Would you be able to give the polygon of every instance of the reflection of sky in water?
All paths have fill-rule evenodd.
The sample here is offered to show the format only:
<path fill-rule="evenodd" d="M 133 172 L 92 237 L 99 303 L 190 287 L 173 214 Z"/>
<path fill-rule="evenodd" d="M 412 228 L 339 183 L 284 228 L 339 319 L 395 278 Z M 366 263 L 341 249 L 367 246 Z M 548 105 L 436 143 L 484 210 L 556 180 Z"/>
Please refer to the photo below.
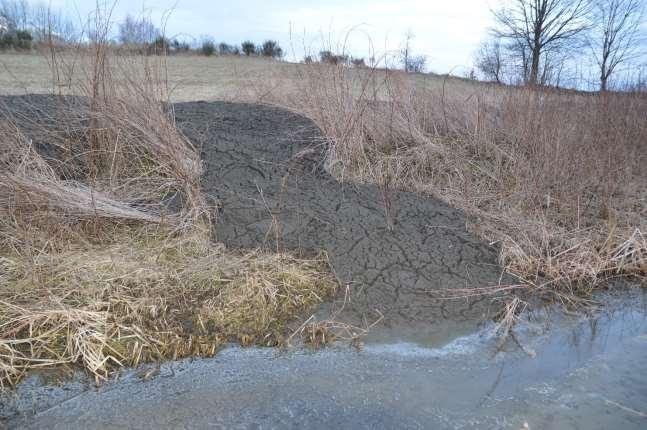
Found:
<path fill-rule="evenodd" d="M 119 382 L 109 384 L 99 390 L 79 388 L 70 383 L 68 391 L 30 387 L 18 395 L 24 399 L 23 410 L 29 410 L 37 399 L 49 399 L 49 407 L 66 399 L 63 407 L 53 407 L 37 417 L 33 428 L 55 422 L 63 427 L 88 427 L 103 422 L 116 426 L 158 425 L 189 423 L 194 426 L 283 427 L 288 423 L 310 428 L 360 428 L 383 427 L 425 428 L 520 428 L 525 421 L 534 429 L 643 429 L 647 422 L 641 414 L 647 413 L 647 317 L 644 294 L 635 291 L 628 299 L 604 299 L 612 302 L 607 311 L 590 318 L 564 316 L 558 313 L 536 315 L 516 330 L 518 343 L 537 354 L 534 358 L 511 341 L 498 353 L 499 340 L 491 337 L 492 326 L 433 347 L 407 342 L 369 343 L 361 353 L 343 346 L 316 351 L 301 350 L 282 352 L 270 349 L 228 348 L 213 359 L 164 364 L 159 377 L 143 384 L 133 371 Z"/>

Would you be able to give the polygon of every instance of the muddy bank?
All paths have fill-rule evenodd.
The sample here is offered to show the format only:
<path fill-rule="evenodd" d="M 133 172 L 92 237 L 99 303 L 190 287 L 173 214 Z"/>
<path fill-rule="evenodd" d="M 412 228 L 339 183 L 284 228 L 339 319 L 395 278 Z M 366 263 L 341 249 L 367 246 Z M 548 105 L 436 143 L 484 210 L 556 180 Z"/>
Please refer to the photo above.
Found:
<path fill-rule="evenodd" d="M 505 351 L 497 353 L 498 340 L 490 337 L 491 326 L 445 344 L 425 347 L 409 343 L 371 344 L 362 352 L 333 348 L 312 352 L 301 350 L 286 353 L 271 349 L 245 349 L 231 346 L 212 359 L 169 363 L 163 365 L 151 380 L 144 382 L 145 369 L 127 372 L 119 379 L 97 388 L 82 379 L 59 386 L 43 386 L 36 376 L 29 379 L 10 397 L 0 398 L 0 416 L 6 417 L 9 428 L 324 428 L 362 428 L 519 429 L 527 422 L 531 429 L 643 429 L 647 421 L 645 375 L 647 371 L 647 307 L 644 292 L 637 291 L 619 299 L 603 298 L 608 308 L 592 317 L 566 317 L 559 312 L 540 312 L 518 327 L 518 341 L 538 355 L 533 358 L 510 342 Z"/>
<path fill-rule="evenodd" d="M 297 251 L 306 255 L 326 251 L 336 275 L 351 291 L 351 299 L 340 319 L 360 325 L 384 317 L 379 329 L 381 337 L 443 338 L 459 323 L 467 333 L 498 308 L 490 299 L 442 300 L 442 291 L 496 285 L 503 274 L 497 263 L 497 250 L 480 241 L 467 232 L 464 214 L 436 199 L 405 192 L 385 191 L 376 186 L 341 183 L 325 171 L 323 166 L 327 141 L 311 121 L 299 115 L 277 108 L 248 104 L 192 102 L 174 105 L 178 126 L 201 151 L 204 165 L 203 191 L 217 201 L 219 209 L 214 237 L 231 248 L 258 248 Z M 83 99 L 33 95 L 22 97 L 3 97 L 0 101 L 39 150 L 71 180 L 82 174 L 69 154 L 48 144 L 47 139 L 51 133 L 82 136 L 89 124 Z M 322 317 L 330 314 L 329 309 L 321 309 Z"/>
<path fill-rule="evenodd" d="M 188 137 L 200 147 L 205 165 L 204 192 L 218 199 L 220 207 L 215 236 L 230 247 L 252 247 L 265 246 L 271 249 L 299 250 L 306 253 L 326 250 L 338 278 L 352 289 L 351 301 L 342 317 L 355 322 L 375 320 L 378 311 L 385 315 L 383 329 L 415 329 L 446 326 L 443 322 L 479 322 L 489 311 L 489 301 L 481 298 L 458 302 L 439 299 L 439 290 L 490 286 L 499 283 L 501 270 L 497 263 L 497 251 L 478 240 L 466 231 L 466 221 L 463 214 L 438 200 L 406 192 L 391 191 L 385 192 L 376 186 L 341 183 L 324 170 L 323 165 L 327 142 L 310 120 L 279 108 L 245 104 L 196 102 L 175 105 L 178 125 Z"/>

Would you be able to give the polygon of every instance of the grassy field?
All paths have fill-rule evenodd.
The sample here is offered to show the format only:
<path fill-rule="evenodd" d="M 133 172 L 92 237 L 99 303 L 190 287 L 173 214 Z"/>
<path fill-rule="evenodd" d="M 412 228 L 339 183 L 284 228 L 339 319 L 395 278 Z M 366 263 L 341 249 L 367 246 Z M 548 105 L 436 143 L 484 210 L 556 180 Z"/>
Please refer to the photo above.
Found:
<path fill-rule="evenodd" d="M 201 100 L 247 100 L 254 101 L 269 97 L 271 93 L 292 92 L 302 89 L 299 81 L 303 79 L 302 72 L 305 66 L 253 57 L 248 58 L 227 56 L 188 56 L 170 56 L 164 60 L 172 101 L 179 102 Z M 61 82 L 53 77 L 47 53 L 34 54 L 6 53 L 0 55 L 0 93 L 5 94 L 51 93 L 54 81 Z M 412 78 L 420 88 L 439 89 L 445 86 L 447 91 L 468 98 L 479 86 L 461 78 L 450 78 L 446 80 L 441 77 L 419 74 Z M 69 55 L 63 56 L 70 64 L 87 60 Z M 77 80 L 83 80 L 83 73 L 78 66 L 75 75 Z M 367 74 L 356 70 L 353 74 Z M 63 92 L 69 88 L 58 86 Z M 380 89 L 382 96 L 386 96 L 384 89 Z M 384 73 L 379 73 L 380 78 L 384 79 Z"/>
<path fill-rule="evenodd" d="M 166 59 L 169 86 L 171 90 L 171 99 L 176 102 L 200 100 L 229 100 L 248 95 L 254 89 L 251 84 L 260 82 L 268 76 L 268 70 L 279 76 L 284 75 L 288 81 L 294 74 L 295 66 L 285 63 L 273 62 L 257 58 L 213 57 L 195 56 L 173 56 Z M 5 94 L 48 93 L 52 91 L 52 75 L 47 54 L 0 54 L 0 91 Z M 74 75 L 76 79 L 83 80 L 83 73 L 79 67 Z M 75 59 L 70 55 L 64 57 L 71 63 L 75 61 L 85 61 L 88 59 Z"/>
<path fill-rule="evenodd" d="M 583 94 L 528 88 L 514 88 L 436 76 L 318 64 L 299 65 L 248 58 L 181 56 L 167 58 L 114 56 L 94 50 L 75 58 L 66 53 L 58 57 L 53 73 L 47 56 L 10 54 L 0 56 L 0 94 L 69 93 L 86 96 L 95 112 L 83 141 L 76 135 L 63 136 L 94 155 L 85 168 L 88 183 L 71 187 L 38 156 L 10 123 L 2 122 L 2 145 L 9 150 L 0 156 L 1 228 L 0 280 L 5 286 L 0 293 L 0 340 L 0 380 L 17 381 L 26 370 L 44 364 L 80 362 L 97 375 L 105 375 L 111 365 L 211 352 L 228 337 L 247 343 L 279 343 L 284 323 L 335 290 L 322 261 L 301 261 L 286 255 L 233 255 L 207 240 L 210 222 L 199 188 L 199 157 L 157 102 L 222 99 L 272 104 L 296 111 L 312 119 L 329 139 L 326 167 L 341 180 L 377 183 L 384 189 L 405 189 L 437 197 L 468 213 L 472 232 L 501 248 L 500 263 L 535 295 L 569 304 L 579 303 L 616 276 L 642 278 L 647 274 L 647 103 L 645 94 Z M 187 204 L 168 227 L 149 213 L 133 211 L 123 204 L 124 195 L 158 205 L 160 190 L 182 193 Z M 219 337 L 208 337 L 200 327 L 207 314 L 217 319 Z M 209 260 L 237 269 L 227 272 L 197 270 Z M 209 310 L 183 298 L 213 293 Z M 104 264 L 108 255 L 132 255 L 123 265 Z M 87 211 L 87 201 L 97 204 L 94 188 L 104 192 L 98 202 L 104 212 Z M 522 298 L 514 296 L 508 302 L 509 322 Z M 245 309 L 259 317 L 246 320 L 238 310 Z M 236 293 L 241 308 L 227 307 Z M 86 286 L 102 284 L 102 295 Z M 185 330 L 187 317 L 197 331 Z"/>

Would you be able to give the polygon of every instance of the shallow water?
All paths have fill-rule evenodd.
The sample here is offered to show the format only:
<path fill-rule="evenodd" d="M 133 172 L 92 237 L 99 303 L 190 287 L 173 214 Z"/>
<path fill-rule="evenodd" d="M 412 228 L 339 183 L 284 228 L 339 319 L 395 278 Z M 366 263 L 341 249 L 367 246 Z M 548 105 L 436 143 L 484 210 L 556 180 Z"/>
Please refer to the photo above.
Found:
<path fill-rule="evenodd" d="M 647 300 L 643 292 L 636 291 L 619 297 L 605 297 L 606 310 L 591 317 L 566 317 L 563 313 L 542 311 L 518 327 L 516 336 L 526 352 L 512 342 L 497 354 L 498 341 L 491 337 L 492 327 L 487 326 L 443 344 L 382 341 L 368 342 L 361 352 L 342 346 L 317 351 L 299 350 L 285 352 L 269 349 L 229 347 L 212 359 L 163 364 L 158 376 L 148 381 L 141 381 L 141 372 L 129 371 L 120 378 L 97 389 L 78 381 L 55 387 L 43 387 L 36 376 L 28 380 L 10 398 L 4 397 L 3 415 L 17 414 L 6 422 L 10 428 L 298 428 L 503 428 L 520 429 L 526 422 L 531 429 L 638 429 L 647 427 Z"/>

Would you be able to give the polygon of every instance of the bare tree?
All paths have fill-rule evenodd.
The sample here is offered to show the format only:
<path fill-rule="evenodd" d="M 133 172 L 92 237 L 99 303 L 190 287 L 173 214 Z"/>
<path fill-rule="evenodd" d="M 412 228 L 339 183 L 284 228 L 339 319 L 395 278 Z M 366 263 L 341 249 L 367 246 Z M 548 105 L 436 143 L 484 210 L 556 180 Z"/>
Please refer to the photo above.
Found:
<path fill-rule="evenodd" d="M 161 31 L 147 18 L 138 19 L 128 15 L 118 26 L 118 39 L 121 44 L 126 45 L 140 46 L 147 45 L 152 43 L 161 36 Z"/>
<path fill-rule="evenodd" d="M 55 10 L 50 7 L 43 4 L 37 4 L 29 12 L 30 17 L 29 20 L 33 35 L 36 40 L 51 43 L 70 43 L 76 41 L 80 36 L 76 27 L 73 22 L 65 17 L 61 11 Z"/>
<path fill-rule="evenodd" d="M 413 55 L 412 52 L 411 41 L 415 38 L 415 34 L 409 29 L 405 34 L 404 44 L 399 53 L 399 61 L 401 62 L 403 69 L 407 72 L 419 73 L 424 72 L 426 65 L 426 57 L 421 55 Z"/>
<path fill-rule="evenodd" d="M 400 52 L 402 63 L 405 71 L 410 72 L 411 46 L 411 42 L 416 35 L 409 29 L 405 34 L 405 38 L 404 45 Z"/>
<path fill-rule="evenodd" d="M 572 46 L 572 42 L 588 28 L 590 24 L 588 20 L 590 9 L 589 0 L 512 0 L 512 6 L 493 11 L 498 27 L 492 31 L 495 35 L 512 41 L 512 45 L 522 49 L 529 57 L 529 69 L 527 81 L 531 86 L 539 83 L 541 62 L 548 52 L 557 50 Z"/>
<path fill-rule="evenodd" d="M 503 79 L 504 68 L 503 51 L 500 41 L 496 39 L 487 40 L 482 43 L 476 55 L 475 64 L 479 71 L 483 74 L 486 79 L 501 83 Z"/>
<path fill-rule="evenodd" d="M 414 73 L 424 73 L 426 69 L 427 63 L 427 58 L 423 55 L 415 55 L 409 57 L 407 71 Z"/>
<path fill-rule="evenodd" d="M 27 29 L 29 25 L 30 13 L 30 6 L 27 0 L 0 0 L 0 16 L 4 17 L 9 31 L 23 31 Z"/>
<path fill-rule="evenodd" d="M 588 40 L 600 73 L 600 91 L 606 91 L 610 78 L 620 64 L 629 61 L 639 55 L 641 47 L 640 38 L 645 16 L 645 5 L 643 0 L 595 0 L 594 5 L 594 25 L 593 30 L 590 34 Z"/>
<path fill-rule="evenodd" d="M 0 36 L 9 31 L 9 22 L 4 16 L 0 15 Z"/>

